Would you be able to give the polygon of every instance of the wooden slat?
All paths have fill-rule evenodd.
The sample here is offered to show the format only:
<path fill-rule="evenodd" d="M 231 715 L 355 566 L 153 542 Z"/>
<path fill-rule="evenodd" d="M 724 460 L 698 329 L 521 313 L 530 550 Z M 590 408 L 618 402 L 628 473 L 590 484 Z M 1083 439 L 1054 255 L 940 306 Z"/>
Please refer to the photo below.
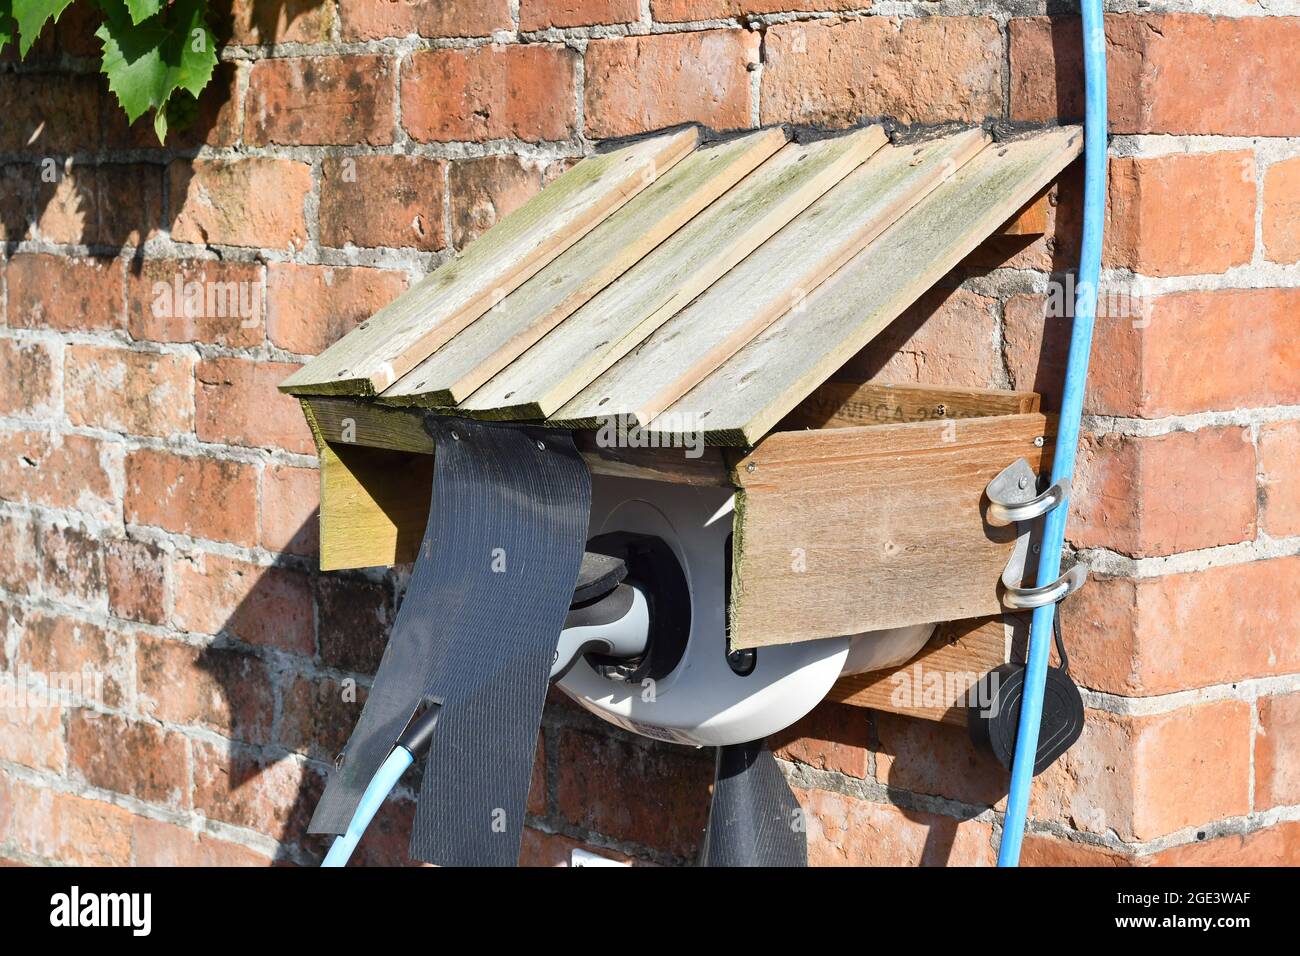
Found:
<path fill-rule="evenodd" d="M 841 678 L 826 697 L 829 701 L 963 726 L 967 723 L 966 707 L 970 688 L 992 669 L 1009 660 L 1013 634 L 1024 629 L 1024 620 L 1019 615 L 951 622 L 940 625 L 932 639 L 915 658 L 901 666 Z"/>
<path fill-rule="evenodd" d="M 1048 423 L 1041 413 L 772 434 L 735 467 L 738 487 L 730 639 L 737 648 L 781 644 L 901 626 L 1000 613 L 999 579 L 1010 555 L 1016 529 L 985 525 L 982 504 L 985 485 L 1004 468 L 1022 456 L 1037 470 L 1041 467 Z"/>
<path fill-rule="evenodd" d="M 342 393 L 368 395 L 382 391 L 646 187 L 694 148 L 698 135 L 693 128 L 640 142 L 582 161 L 444 265 L 292 375 L 280 387 L 285 391 L 297 394 Z"/>
<path fill-rule="evenodd" d="M 553 412 L 844 177 L 885 143 L 885 135 L 878 126 L 843 136 L 787 146 L 570 317 L 460 405 L 461 411 L 490 418 L 540 419 Z"/>
<path fill-rule="evenodd" d="M 885 146 L 781 230 L 553 415 L 554 422 L 582 427 L 612 416 L 625 417 L 631 424 L 645 424 L 700 381 L 780 315 L 799 306 L 813 290 L 989 142 L 983 130 L 973 130 L 915 146 Z"/>
<path fill-rule="evenodd" d="M 1049 221 L 1051 187 L 1049 186 L 1023 207 L 994 233 L 993 238 L 1005 236 L 1013 237 L 1036 236 L 1045 233 Z"/>
<path fill-rule="evenodd" d="M 866 425 L 1032 413 L 1040 410 L 1039 394 L 1032 392 L 945 386 L 862 383 L 832 380 L 821 385 L 782 420 L 776 430 L 783 431 L 804 428 L 836 428 Z"/>
<path fill-rule="evenodd" d="M 670 406 L 650 428 L 674 433 L 699 428 L 710 443 L 751 445 L 865 345 L 1064 168 L 1081 150 L 1082 134 L 1075 126 L 989 146 L 905 215 L 831 279 L 812 293 L 803 309 L 778 319 L 679 401 Z"/>
<path fill-rule="evenodd" d="M 768 129 L 693 152 L 503 300 L 382 393 L 382 401 L 431 407 L 453 407 L 502 369 L 583 304 L 718 198 L 785 144 L 787 135 L 780 129 Z"/>

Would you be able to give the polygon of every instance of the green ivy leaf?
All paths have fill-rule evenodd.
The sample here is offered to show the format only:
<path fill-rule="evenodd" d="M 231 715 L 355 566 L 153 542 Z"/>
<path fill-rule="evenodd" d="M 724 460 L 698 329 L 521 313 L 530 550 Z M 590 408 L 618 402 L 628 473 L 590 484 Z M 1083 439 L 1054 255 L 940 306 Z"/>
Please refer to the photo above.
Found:
<path fill-rule="evenodd" d="M 0 0 L 0 53 L 11 42 L 15 34 L 16 27 L 12 14 L 12 0 Z"/>
<path fill-rule="evenodd" d="M 138 24 L 133 22 L 125 0 L 100 0 L 107 18 L 96 34 L 103 43 L 102 71 L 107 75 L 110 90 L 115 94 L 131 122 L 150 109 L 155 109 L 155 131 L 161 143 L 167 132 L 166 104 L 174 90 L 183 89 L 196 97 L 208 83 L 217 62 L 216 43 L 204 20 L 205 0 L 179 0 Z"/>
<path fill-rule="evenodd" d="M 47 23 L 52 20 L 56 20 L 73 0 L 11 0 L 12 14 L 17 23 L 19 38 L 19 57 L 25 57 Z"/>
<path fill-rule="evenodd" d="M 163 0 L 125 0 L 128 9 L 133 23 L 139 24 L 158 13 L 164 6 Z"/>

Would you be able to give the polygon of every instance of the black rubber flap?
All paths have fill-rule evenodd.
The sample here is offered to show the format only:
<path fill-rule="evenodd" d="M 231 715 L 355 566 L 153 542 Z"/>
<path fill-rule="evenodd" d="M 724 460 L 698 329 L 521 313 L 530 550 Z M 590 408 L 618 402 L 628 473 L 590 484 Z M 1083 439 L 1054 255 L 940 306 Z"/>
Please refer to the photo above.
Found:
<path fill-rule="evenodd" d="M 715 781 L 701 862 L 705 866 L 728 867 L 807 867 L 807 840 L 802 811 L 770 751 L 758 742 L 718 747 Z"/>
<path fill-rule="evenodd" d="M 534 427 L 431 417 L 425 422 L 436 443 L 431 513 L 414 570 L 365 708 L 311 821 L 310 832 L 344 833 L 366 785 L 417 708 L 425 701 L 441 703 L 438 725 L 430 744 L 411 840 L 412 857 L 441 865 L 513 865 L 517 863 L 537 738 L 552 659 L 579 573 L 590 510 L 590 476 L 568 433 Z"/>

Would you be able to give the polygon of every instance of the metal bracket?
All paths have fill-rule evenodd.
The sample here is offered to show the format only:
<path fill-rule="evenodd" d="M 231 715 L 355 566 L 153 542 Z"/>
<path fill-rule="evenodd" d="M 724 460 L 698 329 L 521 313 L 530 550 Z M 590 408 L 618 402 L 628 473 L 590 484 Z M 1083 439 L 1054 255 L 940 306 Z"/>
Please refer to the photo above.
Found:
<path fill-rule="evenodd" d="M 988 500 L 987 515 L 991 523 L 1002 525 L 1016 523 L 1018 533 L 1011 556 L 1001 578 L 1004 604 L 1012 609 L 1023 610 L 1056 603 L 1082 586 L 1087 577 L 1087 567 L 1077 564 L 1052 583 L 1035 587 L 1021 586 L 1030 552 L 1030 529 L 1023 525 L 1066 503 L 1069 493 L 1069 482 L 1057 482 L 1041 494 L 1035 494 L 1036 480 L 1031 466 L 1022 457 L 997 475 L 985 489 Z"/>

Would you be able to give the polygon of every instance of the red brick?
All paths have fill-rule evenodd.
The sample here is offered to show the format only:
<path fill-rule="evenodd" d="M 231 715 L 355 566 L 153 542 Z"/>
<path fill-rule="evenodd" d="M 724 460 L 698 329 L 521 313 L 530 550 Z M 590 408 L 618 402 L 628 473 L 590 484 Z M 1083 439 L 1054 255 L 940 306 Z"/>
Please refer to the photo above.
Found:
<path fill-rule="evenodd" d="M 250 828 L 276 839 L 298 839 L 305 833 L 308 820 L 322 789 L 319 773 L 292 760 L 271 761 L 257 756 L 241 747 L 222 741 L 217 744 L 198 740 L 194 744 L 194 808 L 210 819 Z"/>
<path fill-rule="evenodd" d="M 251 145 L 290 144 L 320 145 L 347 144 L 385 145 L 392 143 L 396 119 L 394 60 L 384 55 L 267 58 L 257 61 L 251 69 L 247 98 L 244 138 Z"/>
<path fill-rule="evenodd" d="M 18 242 L 28 237 L 30 223 L 34 220 L 35 210 L 33 205 L 35 174 L 36 167 L 22 164 L 0 165 L 0 242 Z"/>
<path fill-rule="evenodd" d="M 43 564 L 42 583 L 45 597 L 81 608 L 101 610 L 106 606 L 105 588 L 106 584 L 102 549 L 99 536 L 80 527 L 61 525 L 48 525 L 40 528 L 39 545 Z"/>
<path fill-rule="evenodd" d="M 401 797 L 389 797 L 367 829 L 349 861 L 349 866 L 359 866 L 410 867 L 427 865 L 409 857 L 409 846 L 414 820 L 416 805 L 414 800 Z"/>
<path fill-rule="evenodd" d="M 55 181 L 47 182 L 44 176 L 36 183 L 36 208 L 40 211 L 35 223 L 36 234 L 51 242 L 74 244 L 137 245 L 162 233 L 162 168 L 153 164 L 107 164 L 98 166 L 74 165 L 57 168 Z"/>
<path fill-rule="evenodd" d="M 197 553 L 174 563 L 175 603 L 172 623 L 181 630 L 208 635 L 225 633 L 249 644 L 272 647 L 309 656 L 315 647 L 311 590 L 306 575 L 285 568 L 265 567 L 216 555 Z"/>
<path fill-rule="evenodd" d="M 962 727 L 882 713 L 875 720 L 879 741 L 876 747 L 876 780 L 890 788 L 945 797 L 973 805 L 1002 806 L 1009 784 L 1009 773 L 989 755 L 973 747 L 967 730 Z"/>
<path fill-rule="evenodd" d="M 521 0 L 519 14 L 521 31 L 528 31 L 596 25 L 637 22 L 640 17 L 639 0 Z"/>
<path fill-rule="evenodd" d="M 1300 17 L 1236 18 L 1173 14 L 1140 17 L 1127 15 L 1107 16 L 1109 94 L 1114 105 L 1109 112 L 1112 133 L 1166 133 L 1256 136 L 1292 136 L 1300 133 L 1300 108 L 1291 92 L 1300 84 L 1300 64 L 1286 52 L 1300 42 Z M 1012 120 L 1076 119 L 1082 114 L 1080 32 L 1077 18 L 1011 20 Z"/>
<path fill-rule="evenodd" d="M 274 695 L 266 664 L 246 652 L 228 648 L 200 647 L 139 633 L 136 639 L 137 706 L 142 715 L 157 720 L 180 724 L 201 726 L 228 737 L 253 743 L 269 743 L 274 709 Z"/>
<path fill-rule="evenodd" d="M 330 761 L 343 750 L 359 718 L 367 696 L 364 688 L 358 688 L 355 681 L 345 684 L 332 678 L 315 678 L 293 674 L 284 684 L 282 694 L 283 700 L 277 742 L 289 750 L 320 760 Z"/>
<path fill-rule="evenodd" d="M 795 794 L 804 810 L 809 846 L 809 864 L 815 866 L 991 866 L 994 862 L 991 824 L 975 820 L 964 820 L 867 801 L 823 790 L 796 790 Z"/>
<path fill-rule="evenodd" d="M 555 810 L 573 823 L 615 839 L 631 841 L 684 858 L 696 859 L 707 816 L 713 764 L 711 756 L 668 745 L 647 745 L 625 738 L 599 736 L 580 729 L 562 729 L 557 756 L 559 771 Z M 622 801 L 606 799 L 609 793 L 637 794 L 637 800 Z"/>
<path fill-rule="evenodd" d="M 742 30 L 711 30 L 593 40 L 587 47 L 585 63 L 585 119 L 588 136 L 599 138 L 627 135 L 695 120 L 717 130 L 750 126 L 752 98 L 748 69 L 758 60 L 759 34 Z"/>
<path fill-rule="evenodd" d="M 1300 737 L 1300 692 L 1284 695 L 1261 697 L 1258 702 L 1259 718 L 1255 741 L 1255 808 L 1261 810 L 1300 803 L 1300 747 L 1295 746 Z"/>
<path fill-rule="evenodd" d="M 167 806 L 181 808 L 189 806 L 189 746 L 185 737 L 149 722 L 129 720 L 109 714 L 89 714 L 80 710 L 70 716 L 68 733 L 71 762 L 75 775 L 90 785 Z"/>
<path fill-rule="evenodd" d="M 149 436 L 164 437 L 191 432 L 194 426 L 194 359 L 190 355 L 153 353 L 112 347 L 69 345 L 65 348 L 64 385 L 66 414 L 73 424 Z"/>
<path fill-rule="evenodd" d="M 1023 841 L 1020 862 L 1020 866 L 1051 867 L 1130 867 L 1141 865 L 1140 858 L 1103 847 L 1076 841 L 1038 834 L 1026 834 Z"/>
<path fill-rule="evenodd" d="M 0 340 L 0 380 L 7 384 L 0 392 L 0 415 L 15 415 L 34 418 L 50 416 L 54 409 L 55 398 L 54 364 L 55 360 L 48 345 L 41 342 L 5 338 Z"/>
<path fill-rule="evenodd" d="M 488 36 L 497 30 L 508 31 L 514 28 L 508 0 L 422 0 L 418 3 L 407 0 L 339 0 L 344 40 L 362 40 L 404 36 L 412 34 L 428 37 L 467 37 Z"/>
<path fill-rule="evenodd" d="M 630 865 L 645 866 L 645 862 L 613 849 L 588 844 L 559 834 L 549 833 L 525 827 L 524 831 L 519 862 L 519 867 L 567 867 L 571 865 L 573 850 L 578 849 L 593 853 L 607 859 Z"/>
<path fill-rule="evenodd" d="M 1083 735 L 1077 744 L 1038 778 L 1031 801 L 1031 817 L 1064 823 L 1078 830 L 1102 835 L 1112 830 L 1124 842 L 1151 840 L 1179 830 L 1245 814 L 1249 809 L 1249 781 L 1251 706 L 1246 702 L 1229 700 L 1194 705 L 1151 716 L 1130 717 L 1089 710 Z"/>
<path fill-rule="evenodd" d="M 452 237 L 456 248 L 462 248 L 523 204 L 544 186 L 548 178 L 548 166 L 512 156 L 490 156 L 453 162 L 449 176 L 451 203 Z"/>
<path fill-rule="evenodd" d="M 110 612 L 119 618 L 151 624 L 162 624 L 166 620 L 169 595 L 168 560 L 166 552 L 151 543 L 127 537 L 104 540 L 108 605 Z"/>
<path fill-rule="evenodd" d="M 1269 165 L 1264 174 L 1262 233 L 1265 256 L 1273 262 L 1294 263 L 1300 260 L 1300 157 Z"/>
<path fill-rule="evenodd" d="M 471 49 L 436 49 L 417 51 L 404 61 L 402 71 L 402 118 L 411 137 L 421 142 L 466 140 L 473 141 L 512 137 L 532 141 L 565 140 L 573 135 L 576 121 L 575 87 L 576 53 L 565 46 L 546 44 L 475 47 Z"/>
<path fill-rule="evenodd" d="M 248 63 L 224 62 L 218 64 L 209 83 L 200 94 L 194 119 L 186 124 L 173 123 L 168 130 L 166 146 L 173 149 L 195 149 L 204 145 L 216 147 L 233 146 L 238 143 L 241 131 L 239 104 L 239 73 L 247 71 Z M 103 111 L 104 139 L 110 149 L 161 149 L 153 124 L 153 112 L 146 113 L 131 125 L 113 97 Z M 285 5 L 261 6 L 266 12 L 286 10 Z M 318 0 L 294 0 L 315 4 Z M 101 55 L 97 48 L 94 57 Z"/>
<path fill-rule="evenodd" d="M 1229 152 L 1181 154 L 1144 158 L 1116 157 L 1110 163 L 1104 261 L 1108 267 L 1127 268 L 1151 276 L 1216 273 L 1251 262 L 1254 249 L 1256 209 L 1255 161 L 1251 150 Z"/>
<path fill-rule="evenodd" d="M 219 357 L 201 361 L 196 370 L 196 433 L 201 441 L 256 447 L 282 448 L 292 452 L 307 454 L 315 452 L 315 445 L 297 399 L 279 392 L 277 386 L 299 366 L 293 364 L 252 360 L 233 357 Z"/>
<path fill-rule="evenodd" d="M 272 860 L 260 852 L 173 824 L 137 816 L 131 819 L 132 862 L 135 866 L 154 867 L 208 867 L 269 866 Z"/>
<path fill-rule="evenodd" d="M 321 178 L 320 220 L 322 245 L 338 247 L 352 245 L 363 247 L 411 247 L 429 251 L 440 249 L 446 244 L 443 220 L 445 163 L 414 156 L 356 156 L 352 157 L 327 157 L 323 163 Z"/>
<path fill-rule="evenodd" d="M 125 866 L 130 864 L 130 831 L 133 814 L 113 805 L 32 786 L 17 780 L 9 780 L 7 784 L 12 805 L 12 815 L 8 827 L 10 839 L 25 852 L 52 861 L 74 866 Z"/>
<path fill-rule="evenodd" d="M 128 702 L 132 677 L 132 652 L 129 636 L 71 617 L 29 612 L 22 622 L 18 638 L 17 659 L 23 669 L 48 675 L 77 675 L 81 684 L 79 695 L 85 698 L 103 697 L 89 702 L 112 708 L 122 707 Z"/>
<path fill-rule="evenodd" d="M 61 776 L 64 772 L 66 752 L 63 729 L 63 710 L 57 703 L 51 704 L 42 699 L 34 700 L 29 698 L 25 707 L 7 703 L 0 707 L 0 759 L 38 770 L 50 771 Z M 6 674 L 6 684 L 13 680 Z"/>
<path fill-rule="evenodd" d="M 122 259 L 78 259 L 46 254 L 18 254 L 7 264 L 8 306 L 8 325 L 17 328 L 46 328 L 65 331 L 116 330 L 125 326 L 123 305 L 124 267 Z"/>
<path fill-rule="evenodd" d="M 342 574 L 321 575 L 315 580 L 321 662 L 326 666 L 346 671 L 368 674 L 375 673 L 388 640 L 396 612 L 391 584 Z"/>
<path fill-rule="evenodd" d="M 31 431 L 0 431 L 0 499 L 55 508 L 75 509 L 101 520 L 114 520 L 120 513 L 119 499 L 122 469 L 120 449 L 83 436 L 51 434 Z"/>
<path fill-rule="evenodd" d="M 803 764 L 821 770 L 862 778 L 869 776 L 870 725 L 867 714 L 861 709 L 823 702 L 809 714 L 790 727 L 773 736 L 767 743 L 778 758 Z"/>
<path fill-rule="evenodd" d="M 274 345 L 291 352 L 308 355 L 317 354 L 395 298 L 407 287 L 408 280 L 403 272 L 365 267 L 339 267 L 274 263 L 268 269 L 268 335 Z M 301 420 L 301 410 L 294 414 Z M 287 410 L 290 404 L 281 402 Z"/>
<path fill-rule="evenodd" d="M 281 43 L 329 43 L 334 17 L 334 7 L 315 0 L 283 0 L 275 4 L 260 3 L 255 0 L 222 0 L 214 6 L 218 21 L 228 28 L 231 43 L 250 46 Z"/>
<path fill-rule="evenodd" d="M 257 533 L 256 513 L 257 477 L 255 466 L 238 462 L 175 455 L 160 451 L 141 449 L 128 454 L 126 464 L 125 520 L 132 524 L 152 525 L 171 532 L 250 546 L 256 543 Z"/>
<path fill-rule="evenodd" d="M 1261 528 L 1272 537 L 1282 537 L 1300 534 L 1300 422 L 1293 421 L 1262 425 L 1259 431 Z"/>
<path fill-rule="evenodd" d="M 175 160 L 169 168 L 170 209 L 173 217 L 172 238 L 180 242 L 289 249 L 300 248 L 308 241 L 304 205 L 312 186 L 311 166 L 306 163 L 284 159 L 249 158 L 236 160 L 211 159 Z"/>
<path fill-rule="evenodd" d="M 1096 574 L 1076 596 L 1062 605 L 1063 626 L 1071 652 L 1071 670 L 1077 680 L 1092 689 L 1125 696 L 1158 695 L 1212 685 L 1300 671 L 1300 621 L 1292 610 L 1300 604 L 1300 557 L 1290 557 L 1136 580 Z"/>
<path fill-rule="evenodd" d="M 0 589 L 19 595 L 30 595 L 36 591 L 40 570 L 38 561 L 37 530 L 35 524 L 16 516 L 0 515 Z M 3 632 L 0 630 L 0 644 L 3 644 Z"/>
<path fill-rule="evenodd" d="M 800 11 L 829 11 L 858 10 L 871 6 L 870 0 L 798 0 L 793 3 L 789 0 L 654 0 L 653 15 L 657 22 L 677 22 L 732 18 L 737 18 L 750 14 L 781 13 L 796 9 Z"/>
<path fill-rule="evenodd" d="M 260 517 L 261 545 L 269 550 L 302 555 L 314 555 L 319 547 L 319 474 L 318 470 L 280 465 L 268 465 L 263 472 Z"/>
<path fill-rule="evenodd" d="M 98 241 L 98 228 L 96 212 L 96 170 L 95 166 L 67 164 L 40 168 L 41 177 L 35 181 L 36 211 L 29 234 L 32 238 L 40 238 L 53 243 L 77 244 L 81 243 L 90 244 Z"/>
<path fill-rule="evenodd" d="M 128 328 L 132 339 L 165 342 L 199 343 L 234 347 L 254 347 L 262 343 L 264 336 L 264 297 L 266 281 L 262 264 L 206 260 L 147 259 L 128 270 L 127 285 Z"/>
<path fill-rule="evenodd" d="M 1243 835 L 1234 834 L 1163 850 L 1149 858 L 1150 864 L 1160 866 L 1274 866 L 1300 866 L 1300 822 L 1283 822 Z"/>
<path fill-rule="evenodd" d="M 42 156 L 97 149 L 100 133 L 99 113 L 100 87 L 97 76 L 50 73 L 7 74 L 0 75 L 0 114 L 6 118 L 0 128 L 0 152 L 11 153 L 20 152 Z"/>
<path fill-rule="evenodd" d="M 865 117 L 890 116 L 904 123 L 981 120 L 1003 114 L 1003 39 L 997 22 L 990 18 L 942 16 L 903 20 L 875 16 L 844 21 L 822 20 L 775 25 L 766 31 L 761 114 L 763 125 L 788 121 L 839 126 L 851 125 Z"/>
<path fill-rule="evenodd" d="M 1236 428 L 1208 428 L 1195 432 L 1177 432 L 1154 437 L 1137 438 L 1115 435 L 1085 436 L 1080 450 L 1068 536 L 1077 547 L 1103 547 L 1135 556 L 1161 555 L 1241 542 L 1255 537 L 1256 521 L 1255 458 L 1248 430 Z"/>

